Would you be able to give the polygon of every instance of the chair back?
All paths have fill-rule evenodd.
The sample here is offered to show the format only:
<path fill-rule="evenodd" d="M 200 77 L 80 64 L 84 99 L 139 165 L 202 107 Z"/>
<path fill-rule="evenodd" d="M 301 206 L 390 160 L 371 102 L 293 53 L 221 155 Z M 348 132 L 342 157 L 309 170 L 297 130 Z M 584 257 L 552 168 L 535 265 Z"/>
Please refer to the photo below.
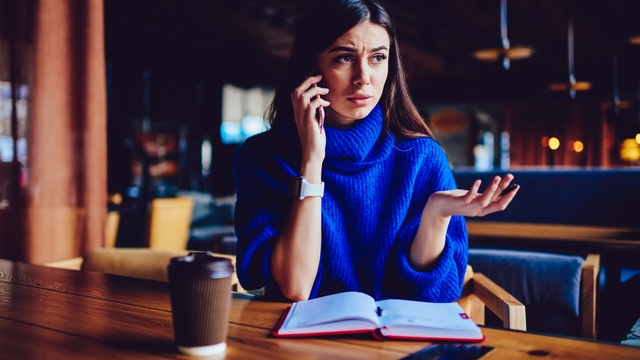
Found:
<path fill-rule="evenodd" d="M 111 248 L 116 246 L 120 220 L 120 213 L 118 208 L 122 203 L 122 195 L 118 193 L 108 194 L 107 212 L 105 222 L 105 242 L 104 247 Z"/>
<path fill-rule="evenodd" d="M 119 220 L 120 216 L 119 212 L 115 210 L 107 211 L 105 229 L 105 248 L 112 248 L 116 246 L 117 237 L 119 225 Z"/>
<path fill-rule="evenodd" d="M 148 235 L 148 248 L 157 249 L 186 250 L 188 242 L 194 204 L 194 199 L 184 196 L 170 198 L 156 198 L 152 200 L 149 206 Z"/>
<path fill-rule="evenodd" d="M 581 318 L 583 314 L 581 296 L 583 267 L 585 263 L 584 257 L 578 256 L 529 251 L 494 249 L 469 249 L 469 263 L 475 271 L 483 273 L 523 303 L 526 307 L 527 329 L 533 331 L 575 336 L 584 336 Z M 486 319 L 486 324 L 491 325 L 495 320 Z M 595 315 L 593 321 L 595 326 Z M 592 305 L 595 307 L 595 300 Z"/>
<path fill-rule="evenodd" d="M 183 250 L 158 249 L 140 248 L 95 248 L 83 256 L 80 269 L 84 271 L 90 271 L 157 281 L 168 282 L 167 266 L 172 258 L 188 255 L 189 251 Z M 233 291 L 246 292 L 239 284 L 234 270 L 231 282 Z M 232 264 L 235 268 L 236 257 L 232 255 L 210 253 L 214 256 L 227 258 L 231 260 Z"/>
<path fill-rule="evenodd" d="M 136 248 L 96 248 L 86 254 L 83 258 L 81 270 L 146 279 L 160 281 L 168 281 L 166 268 L 172 258 L 188 255 L 188 251 L 158 249 Z"/>

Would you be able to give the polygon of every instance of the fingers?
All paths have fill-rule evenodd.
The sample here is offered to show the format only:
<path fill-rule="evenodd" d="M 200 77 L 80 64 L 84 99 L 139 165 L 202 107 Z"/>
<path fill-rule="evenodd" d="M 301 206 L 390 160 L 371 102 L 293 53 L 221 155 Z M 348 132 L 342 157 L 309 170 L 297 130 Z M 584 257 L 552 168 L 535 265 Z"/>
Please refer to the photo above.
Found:
<path fill-rule="evenodd" d="M 312 76 L 308 77 L 296 88 L 295 88 L 291 94 L 292 100 L 299 98 L 310 88 L 314 85 L 320 82 L 322 78 L 322 75 L 315 75 L 317 76 Z"/>
<path fill-rule="evenodd" d="M 482 195 L 483 210 L 480 212 L 482 216 L 492 213 L 505 210 L 516 195 L 519 189 L 519 185 L 515 184 L 513 188 L 509 189 L 514 177 L 512 174 L 506 174 L 503 179 L 498 176 L 494 177 L 490 185 Z"/>
<path fill-rule="evenodd" d="M 323 88 L 316 85 L 322 80 L 322 75 L 318 75 L 316 76 L 311 76 L 305 79 L 291 94 L 291 98 L 293 103 L 297 103 L 304 106 L 313 102 L 319 99 L 319 95 L 325 95 L 330 91 L 326 88 Z"/>
<path fill-rule="evenodd" d="M 468 204 L 472 203 L 473 200 L 477 198 L 479 194 L 478 192 L 481 184 L 481 180 L 477 179 L 464 197 L 465 203 Z"/>
<path fill-rule="evenodd" d="M 321 162 L 325 157 L 326 136 L 322 126 L 324 106 L 328 106 L 329 102 L 321 98 L 321 95 L 326 95 L 330 90 L 317 86 L 318 82 L 322 79 L 322 76 L 310 76 L 302 81 L 299 86 L 294 89 L 290 95 L 293 111 L 294 119 L 300 141 L 303 161 L 308 161 Z"/>
<path fill-rule="evenodd" d="M 507 188 L 501 191 L 499 195 L 501 197 L 507 194 L 512 191 L 517 189 L 520 186 L 517 184 L 510 184 Z"/>
<path fill-rule="evenodd" d="M 509 192 L 511 192 L 516 189 L 514 188 L 509 189 L 512 184 L 514 177 L 512 174 L 507 174 L 499 183 L 497 190 L 494 195 L 493 199 L 496 200 L 506 195 Z M 513 184 L 514 186 L 518 186 L 517 184 Z"/>
<path fill-rule="evenodd" d="M 499 176 L 494 177 L 490 185 L 483 194 L 483 199 L 487 205 L 491 202 L 498 200 L 501 196 L 506 195 L 505 189 L 506 190 L 508 189 L 514 177 L 512 174 L 506 174 L 503 179 Z"/>
<path fill-rule="evenodd" d="M 294 109 L 295 117 L 299 127 L 306 124 L 310 124 L 310 121 L 316 121 L 316 125 L 321 128 L 322 128 L 324 110 L 323 107 L 329 106 L 331 104 L 320 96 L 325 95 L 330 91 L 328 89 L 317 86 L 322 77 L 321 75 L 307 77 L 290 95 Z"/>
<path fill-rule="evenodd" d="M 520 187 L 516 186 L 514 190 L 508 193 L 503 196 L 499 197 L 499 199 L 491 203 L 487 206 L 481 212 L 478 216 L 484 216 L 493 213 L 505 210 L 509 205 L 516 195 Z"/>
<path fill-rule="evenodd" d="M 483 216 L 495 212 L 505 210 L 517 193 L 519 189 L 519 185 L 514 184 L 514 188 L 507 192 L 503 193 L 511 184 L 514 178 L 513 174 L 508 174 L 503 177 L 495 176 L 487 188 L 480 194 L 481 179 L 475 181 L 470 189 L 464 196 L 464 201 L 466 205 L 466 214 L 472 216 Z"/>

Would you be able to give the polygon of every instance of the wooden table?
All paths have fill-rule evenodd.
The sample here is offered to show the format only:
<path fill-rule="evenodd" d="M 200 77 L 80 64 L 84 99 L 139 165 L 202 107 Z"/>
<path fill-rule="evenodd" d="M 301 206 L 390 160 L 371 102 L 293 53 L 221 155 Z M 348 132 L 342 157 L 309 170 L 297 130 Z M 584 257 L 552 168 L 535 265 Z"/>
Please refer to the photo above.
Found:
<path fill-rule="evenodd" d="M 470 237 L 479 238 L 501 238 L 519 241 L 536 240 L 546 240 L 560 242 L 573 245 L 588 246 L 597 249 L 636 250 L 640 249 L 640 228 L 631 228 L 587 226 L 547 224 L 526 223 L 496 222 L 473 220 L 467 220 L 467 226 Z"/>
<path fill-rule="evenodd" d="M 167 283 L 40 266 L 0 260 L 0 359 L 86 359 L 90 358 L 120 359 L 124 358 L 145 359 L 194 359 L 178 353 L 174 345 L 170 304 Z M 229 323 L 226 358 L 231 359 L 310 359 L 398 359 L 430 344 L 422 341 L 379 341 L 367 336 L 344 336 L 331 338 L 277 339 L 269 335 L 283 309 L 290 304 L 264 301 L 257 297 L 235 293 L 233 297 Z M 601 359 L 640 359 L 640 349 L 615 344 L 548 336 L 488 328 L 483 328 L 487 338 L 483 345 L 495 347 L 485 358 L 490 359 Z"/>

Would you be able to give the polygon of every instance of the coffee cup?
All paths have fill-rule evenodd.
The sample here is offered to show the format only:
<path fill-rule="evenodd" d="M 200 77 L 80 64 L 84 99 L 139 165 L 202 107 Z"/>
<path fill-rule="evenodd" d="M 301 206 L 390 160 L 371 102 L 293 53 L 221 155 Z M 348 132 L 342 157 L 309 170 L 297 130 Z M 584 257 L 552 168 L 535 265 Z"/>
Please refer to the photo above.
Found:
<path fill-rule="evenodd" d="M 172 258 L 167 267 L 167 272 L 169 280 L 174 334 L 176 344 L 180 352 L 191 355 L 200 356 L 208 356 L 223 353 L 226 349 L 227 326 L 231 299 L 231 279 L 234 269 L 230 259 L 214 256 L 209 252 L 191 252 L 187 256 Z"/>

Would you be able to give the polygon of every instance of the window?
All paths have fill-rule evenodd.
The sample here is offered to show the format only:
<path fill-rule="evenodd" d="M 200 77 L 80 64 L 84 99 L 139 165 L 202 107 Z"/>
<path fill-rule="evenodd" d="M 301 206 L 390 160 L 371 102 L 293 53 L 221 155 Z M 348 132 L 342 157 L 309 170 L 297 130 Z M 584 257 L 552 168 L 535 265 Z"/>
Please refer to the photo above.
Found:
<path fill-rule="evenodd" d="M 0 209 L 10 206 L 11 190 L 11 183 L 13 176 L 18 176 L 11 173 L 14 169 L 11 165 L 14 159 L 24 167 L 27 160 L 27 141 L 26 136 L 27 114 L 27 97 L 28 89 L 26 85 L 19 85 L 17 89 L 16 103 L 17 127 L 17 139 L 13 138 L 11 121 L 12 113 L 12 106 L 11 83 L 4 81 L 0 81 Z M 21 187 L 26 186 L 26 174 L 23 167 L 18 178 L 14 181 L 19 181 Z"/>
<path fill-rule="evenodd" d="M 267 88 L 257 87 L 249 89 L 244 89 L 228 84 L 223 87 L 221 136 L 223 144 L 236 144 L 241 142 L 248 137 L 266 130 L 266 121 L 264 117 L 270 100 L 273 95 L 273 90 Z"/>

